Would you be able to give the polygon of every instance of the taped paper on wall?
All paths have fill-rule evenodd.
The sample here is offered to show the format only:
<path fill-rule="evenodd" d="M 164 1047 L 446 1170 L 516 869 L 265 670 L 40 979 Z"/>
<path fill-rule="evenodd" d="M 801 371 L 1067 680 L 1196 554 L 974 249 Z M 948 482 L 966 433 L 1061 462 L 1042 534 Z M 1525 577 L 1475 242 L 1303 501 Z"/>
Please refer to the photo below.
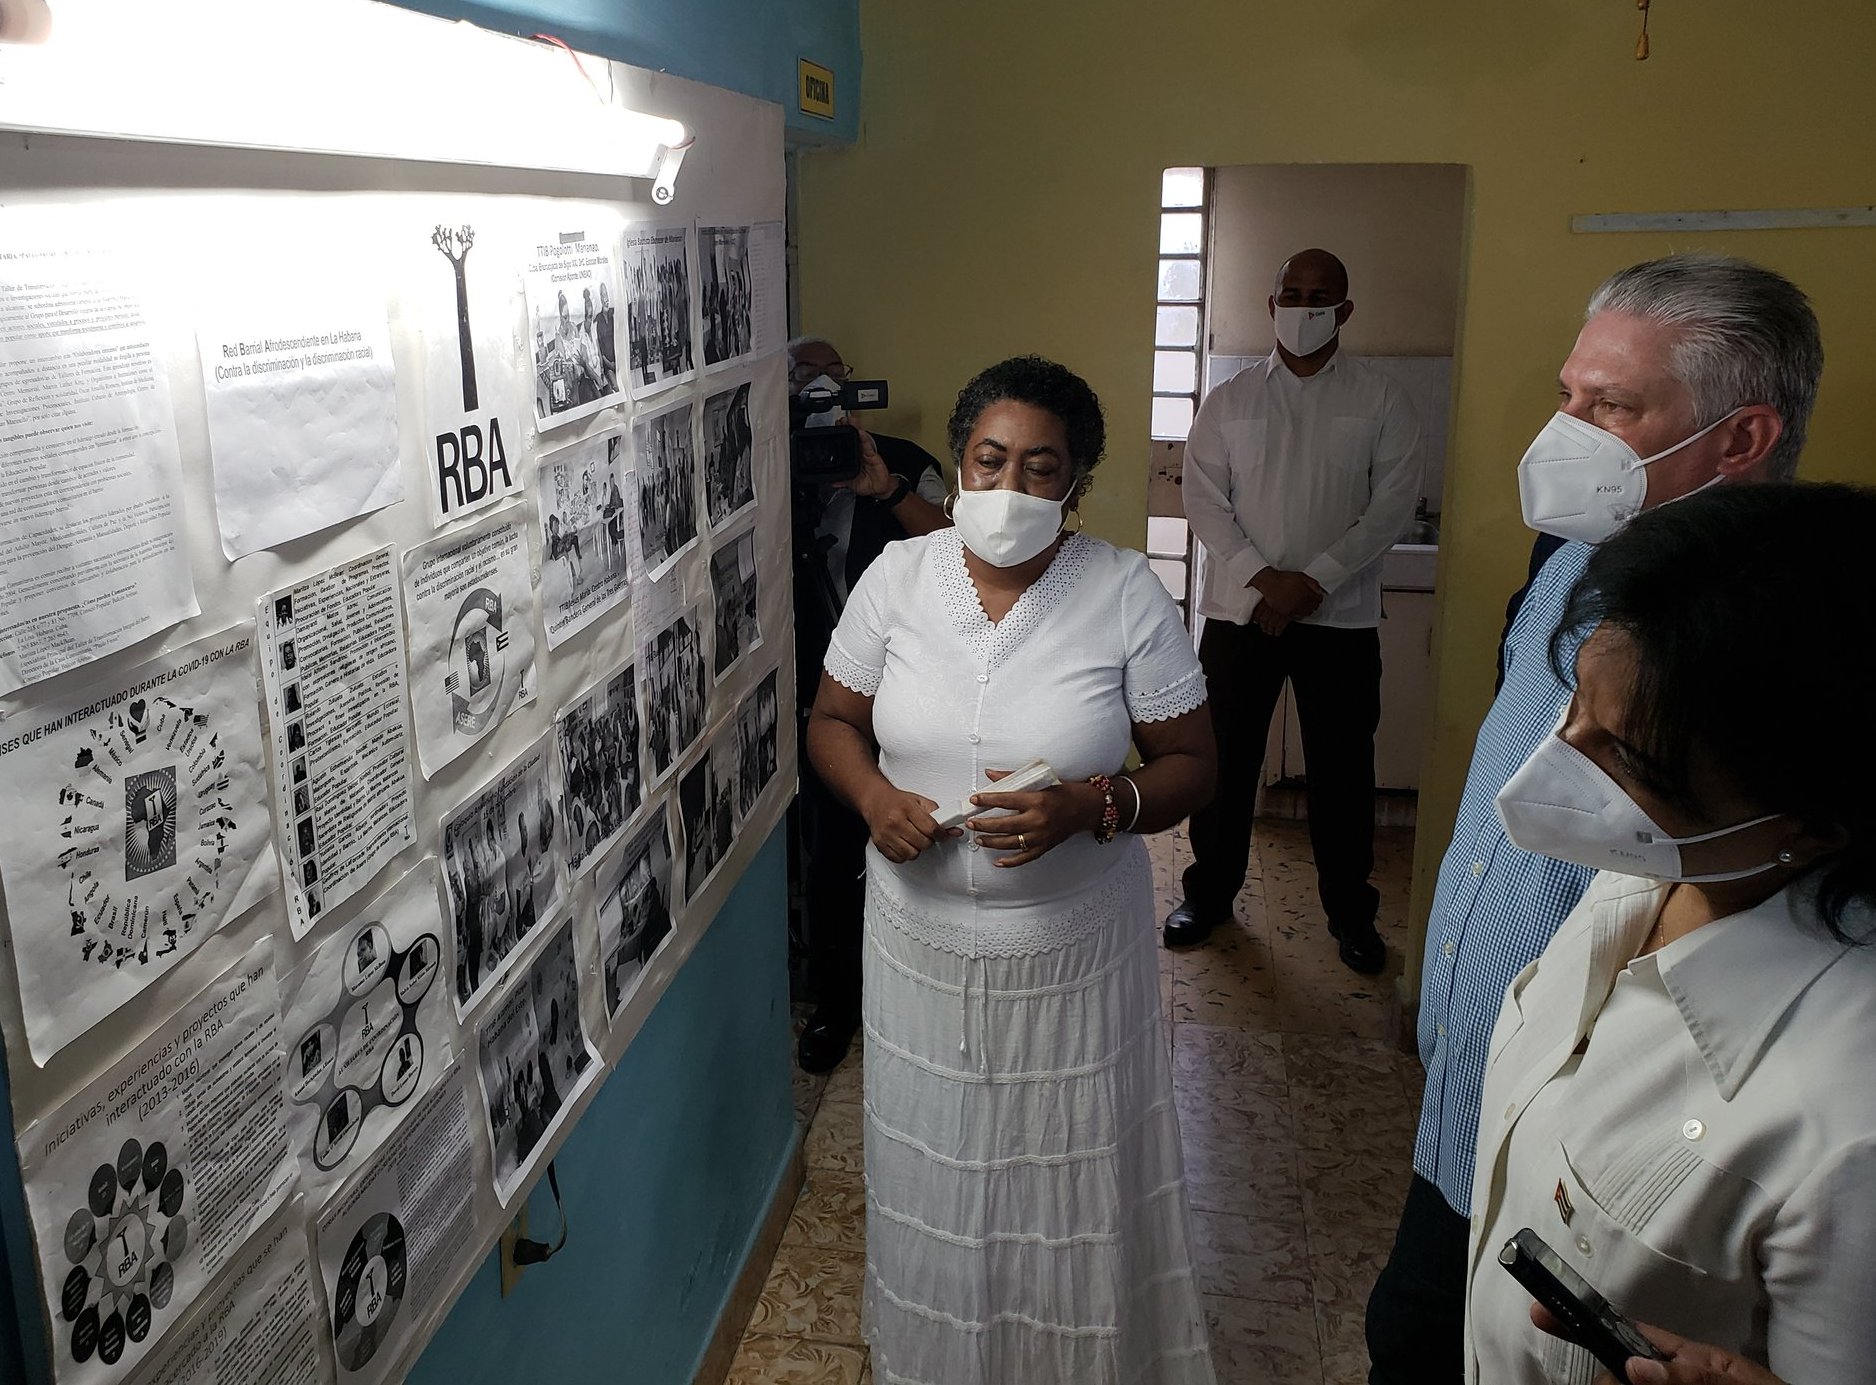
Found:
<path fill-rule="evenodd" d="M 535 246 L 525 276 L 534 357 L 536 421 L 542 431 L 586 417 L 623 398 L 616 360 L 616 303 L 620 295 L 615 240 L 579 229 L 560 230 Z"/>
<path fill-rule="evenodd" d="M 775 776 L 778 763 L 778 725 L 777 670 L 771 669 L 739 706 L 736 719 L 738 754 L 738 788 L 736 820 L 739 826 L 749 819 L 762 793 Z"/>
<path fill-rule="evenodd" d="M 647 721 L 647 745 L 654 783 L 663 779 L 703 732 L 708 709 L 708 696 L 701 638 L 700 608 L 693 606 L 663 627 L 653 629 L 641 646 L 639 660 L 644 685 L 643 700 Z"/>
<path fill-rule="evenodd" d="M 431 777 L 480 740 L 515 709 L 533 700 L 536 684 L 534 617 L 535 603 L 523 513 L 519 508 L 481 525 L 419 545 L 404 554 L 405 612 L 409 630 L 410 695 L 420 763 L 425 777 Z"/>
<path fill-rule="evenodd" d="M 128 646 L 199 613 L 182 532 L 180 459 L 168 385 L 134 268 L 113 250 L 97 246 L 96 214 L 0 208 L 0 353 L 0 483 L 7 501 L 0 509 L 0 697 Z"/>
<path fill-rule="evenodd" d="M 704 445 L 706 500 L 710 527 L 714 533 L 755 503 L 754 476 L 754 438 L 750 413 L 751 383 L 745 381 L 706 398 L 704 406 Z"/>
<path fill-rule="evenodd" d="M 690 253 L 691 227 L 638 225 L 626 229 L 624 262 L 629 291 L 628 338 L 630 392 L 636 398 L 691 379 L 696 369 L 696 357 L 693 337 Z"/>
<path fill-rule="evenodd" d="M 757 562 L 753 527 L 727 541 L 711 555 L 711 569 L 715 616 L 713 669 L 717 682 L 724 679 L 740 659 L 760 648 L 763 641 L 758 616 Z"/>
<path fill-rule="evenodd" d="M 698 537 L 692 403 L 686 399 L 654 413 L 639 416 L 632 424 L 639 540 L 643 569 L 649 579 L 658 580 Z"/>
<path fill-rule="evenodd" d="M 596 913 L 604 999 L 609 1020 L 616 1020 L 654 955 L 672 935 L 675 900 L 671 838 L 666 801 L 660 800 L 648 821 L 617 851 L 602 860 L 595 877 L 593 899 Z"/>
<path fill-rule="evenodd" d="M 513 302 L 514 263 L 490 259 L 493 250 L 476 251 L 477 223 L 468 221 L 430 226 L 427 243 L 436 253 L 423 253 L 423 273 L 405 284 L 406 310 L 418 322 L 425 360 L 425 425 L 430 513 L 438 526 L 493 505 L 523 489 L 517 385 L 528 366 L 514 336 L 521 309 Z"/>
<path fill-rule="evenodd" d="M 627 663 L 560 713 L 556 725 L 570 870 L 576 873 L 612 844 L 643 804 L 643 783 L 635 663 Z"/>
<path fill-rule="evenodd" d="M 263 679 L 269 714 L 275 804 L 289 916 L 295 938 L 304 937 L 318 917 L 367 885 L 377 871 L 415 838 L 410 749 L 405 712 L 405 657 L 397 572 L 392 550 L 387 547 L 263 596 L 257 605 Z"/>
<path fill-rule="evenodd" d="M 288 1122 L 311 1205 L 316 1209 L 395 1132 L 453 1058 L 454 1039 L 434 863 L 428 859 L 410 871 L 316 951 L 282 986 Z"/>
<path fill-rule="evenodd" d="M 738 750 L 734 725 L 725 724 L 710 740 L 705 750 L 679 780 L 677 796 L 684 841 L 685 878 L 684 895 L 686 903 L 693 900 L 731 851 L 737 819 L 736 810 L 740 795 Z"/>
<path fill-rule="evenodd" d="M 698 236 L 705 365 L 712 368 L 748 356 L 753 351 L 753 287 L 750 262 L 749 226 L 700 226 Z"/>
<path fill-rule="evenodd" d="M 18 1144 L 52 1337 L 53 1376 L 62 1385 L 119 1380 L 141 1361 L 288 1196 L 297 1170 L 283 1124 L 277 994 L 268 940 L 262 943 L 84 1090 L 23 1131 Z"/>
<path fill-rule="evenodd" d="M 549 775 L 554 737 L 548 733 L 532 744 L 491 780 L 443 818 L 441 873 L 454 930 L 456 957 L 456 1002 L 459 1015 L 479 1002 L 509 970 L 526 941 L 559 910 L 566 897 L 559 860 L 565 833 L 557 821 Z"/>
<path fill-rule="evenodd" d="M 564 1122 L 564 1114 L 601 1072 L 599 1060 L 587 1037 L 579 1009 L 580 969 L 571 920 L 567 920 L 482 1026 L 478 1036 L 478 1067 L 493 1158 L 493 1184 L 504 1207 L 539 1162 L 540 1155 Z"/>
<path fill-rule="evenodd" d="M 272 547 L 395 503 L 403 498 L 393 364 L 384 302 L 332 279 L 311 282 L 299 276 L 271 281 L 272 302 L 245 295 L 197 328 L 222 545 L 229 560 Z"/>
<path fill-rule="evenodd" d="M 328 1325 L 340 1381 L 347 1385 L 377 1385 L 392 1378 L 418 1327 L 430 1316 L 453 1281 L 462 1256 L 472 1248 L 476 1232 L 468 1102 L 461 1069 L 451 1069 L 384 1147 L 350 1192 L 339 1199 L 319 1222 L 317 1237 L 319 1264 L 330 1314 Z"/>
<path fill-rule="evenodd" d="M 0 743 L 0 774 L 20 811 L 8 831 L 0 834 L 0 861 L 25 1025 L 34 1061 L 44 1061 L 196 950 L 211 933 L 272 893 L 279 885 L 257 709 L 253 625 L 245 623 L 9 719 Z"/>
<path fill-rule="evenodd" d="M 303 1207 L 295 1200 L 283 1214 L 253 1237 L 188 1320 L 168 1337 L 135 1379 L 136 1385 L 318 1385 L 322 1378 L 318 1346 L 319 1323 L 312 1299 L 312 1277 Z"/>
<path fill-rule="evenodd" d="M 537 509 L 541 538 L 543 614 L 549 648 L 553 649 L 630 597 L 630 576 L 623 489 L 627 479 L 621 432 L 586 440 L 545 457 L 538 464 Z"/>
<path fill-rule="evenodd" d="M 750 229 L 750 266 L 752 281 L 752 355 L 759 357 L 783 350 L 787 341 L 787 282 L 785 228 L 781 221 L 758 223 Z"/>

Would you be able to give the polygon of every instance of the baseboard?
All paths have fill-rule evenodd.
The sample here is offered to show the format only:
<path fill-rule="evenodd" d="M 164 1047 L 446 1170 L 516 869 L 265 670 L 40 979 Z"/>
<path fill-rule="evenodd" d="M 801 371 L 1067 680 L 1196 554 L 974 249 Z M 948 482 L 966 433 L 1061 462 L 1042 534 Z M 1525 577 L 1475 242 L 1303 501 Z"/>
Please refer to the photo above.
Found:
<path fill-rule="evenodd" d="M 805 1165 L 799 1138 L 777 1180 L 771 1203 L 723 1308 L 709 1344 L 693 1377 L 693 1385 L 723 1385 L 751 1318 L 805 1179 Z"/>

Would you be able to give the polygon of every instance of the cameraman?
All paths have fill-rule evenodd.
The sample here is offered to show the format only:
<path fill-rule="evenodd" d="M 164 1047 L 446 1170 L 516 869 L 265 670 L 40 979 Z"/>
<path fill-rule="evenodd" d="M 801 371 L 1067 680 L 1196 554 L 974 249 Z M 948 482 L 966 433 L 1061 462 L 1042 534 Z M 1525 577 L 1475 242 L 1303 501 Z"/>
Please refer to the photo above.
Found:
<path fill-rule="evenodd" d="M 796 573 L 798 701 L 803 726 L 818 683 L 821 658 L 850 591 L 889 543 L 950 526 L 942 506 L 948 490 L 938 461 L 912 441 L 860 431 L 861 471 L 853 479 L 828 486 L 797 486 L 794 499 L 799 530 L 812 521 L 812 536 L 798 546 L 797 558 L 812 563 L 814 571 Z M 801 756 L 800 824 L 805 862 L 809 975 L 817 1006 L 799 1040 L 798 1061 L 805 1072 L 829 1072 L 845 1057 L 860 1018 L 866 824 L 828 791 L 809 767 L 805 751 Z M 824 338 L 803 335 L 788 342 L 789 391 L 795 395 L 823 376 L 843 386 L 852 374 L 835 346 Z"/>

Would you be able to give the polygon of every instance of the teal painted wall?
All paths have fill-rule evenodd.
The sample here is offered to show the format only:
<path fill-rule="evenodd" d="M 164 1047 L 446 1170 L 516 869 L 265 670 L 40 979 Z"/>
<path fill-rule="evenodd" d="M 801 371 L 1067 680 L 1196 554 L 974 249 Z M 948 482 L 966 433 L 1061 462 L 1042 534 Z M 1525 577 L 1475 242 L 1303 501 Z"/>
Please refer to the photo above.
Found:
<path fill-rule="evenodd" d="M 813 141 L 851 143 L 858 137 L 861 71 L 858 0 L 606 0 L 392 0 L 406 7 L 515 34 L 550 33 L 576 48 L 637 66 L 668 72 L 783 105 L 789 129 Z M 797 97 L 797 59 L 811 60 L 834 71 L 836 116 L 832 121 L 801 114 Z"/>
<path fill-rule="evenodd" d="M 556 1160 L 570 1225 L 567 1244 L 550 1262 L 527 1269 L 513 1296 L 501 1300 L 497 1259 L 489 1257 L 408 1378 L 410 1385 L 510 1385 L 518 1381 L 688 1385 L 790 1157 L 794 1133 L 786 972 L 786 830 L 777 827 L 624 1055 Z M 529 1205 L 531 1237 L 551 1240 L 559 1222 L 544 1179 Z"/>

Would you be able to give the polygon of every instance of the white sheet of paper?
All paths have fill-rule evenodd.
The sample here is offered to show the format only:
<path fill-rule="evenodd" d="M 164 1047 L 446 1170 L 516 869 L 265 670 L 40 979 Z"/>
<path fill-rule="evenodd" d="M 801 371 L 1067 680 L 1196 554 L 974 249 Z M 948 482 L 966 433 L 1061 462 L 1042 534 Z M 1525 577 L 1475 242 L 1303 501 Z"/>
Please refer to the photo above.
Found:
<path fill-rule="evenodd" d="M 687 905 L 712 877 L 734 847 L 739 791 L 736 727 L 727 722 L 710 737 L 707 747 L 679 777 L 676 795 L 682 832 L 684 856 L 684 899 Z"/>
<path fill-rule="evenodd" d="M 536 685 L 535 595 L 530 568 L 525 511 L 517 506 L 484 523 L 405 551 L 403 562 L 412 712 L 422 773 L 429 778 L 476 743 L 518 707 L 533 701 Z"/>
<path fill-rule="evenodd" d="M 780 221 L 758 223 L 750 229 L 750 263 L 752 282 L 753 356 L 764 356 L 783 349 L 787 341 L 787 291 L 785 225 Z"/>
<path fill-rule="evenodd" d="M 621 299 L 615 232 L 561 228 L 534 246 L 525 276 L 535 375 L 536 426 L 543 431 L 583 418 L 624 398 L 618 373 L 616 316 Z"/>
<path fill-rule="evenodd" d="M 193 952 L 210 934 L 272 893 L 279 886 L 256 697 L 252 624 L 245 623 L 9 719 L 0 743 L 0 775 L 18 811 L 0 841 L 0 862 L 24 1018 L 33 1058 L 41 1063 Z"/>
<path fill-rule="evenodd" d="M 430 250 L 421 253 L 421 271 L 403 285 L 406 315 L 417 322 L 424 349 L 427 486 L 433 522 L 439 526 L 489 507 L 522 490 L 524 483 L 520 415 L 513 408 L 521 375 L 529 368 L 516 338 L 520 310 L 514 301 L 518 264 L 497 258 L 498 251 L 478 245 L 478 223 L 470 220 L 426 226 Z"/>
<path fill-rule="evenodd" d="M 563 708 L 556 722 L 555 735 L 559 755 L 569 870 L 576 875 L 591 865 L 619 836 L 644 805 L 644 782 L 636 665 L 630 661 L 587 690 L 579 700 Z"/>
<path fill-rule="evenodd" d="M 691 606 L 660 627 L 641 621 L 642 636 L 638 662 L 643 689 L 648 757 L 652 783 L 662 781 L 702 734 L 707 720 L 710 685 L 706 676 L 700 606 Z M 676 587 L 675 581 L 657 585 Z"/>
<path fill-rule="evenodd" d="M 317 1210 L 397 1129 L 452 1061 L 454 1045 L 442 917 L 438 904 L 434 861 L 424 860 L 327 940 L 282 984 L 288 1122 L 311 1206 Z"/>
<path fill-rule="evenodd" d="M 699 532 L 693 416 L 696 412 L 692 400 L 683 397 L 633 419 L 632 444 L 639 548 L 643 569 L 648 577 L 656 581 L 696 542 Z"/>
<path fill-rule="evenodd" d="M 660 798 L 651 817 L 619 849 L 602 859 L 595 876 L 592 900 L 596 915 L 603 997 L 608 1018 L 614 1020 L 637 987 L 652 958 L 671 938 L 676 907 L 672 842 L 667 802 Z"/>
<path fill-rule="evenodd" d="M 157 1343 L 289 1194 L 297 1171 L 283 1125 L 277 995 L 269 940 L 263 939 L 240 961 L 85 1089 L 20 1133 L 20 1162 L 53 1333 L 53 1370 L 59 1385 L 118 1381 Z"/>
<path fill-rule="evenodd" d="M 750 254 L 750 226 L 698 226 L 699 285 L 704 364 L 712 369 L 731 364 L 751 354 L 754 348 L 753 333 L 754 286 Z"/>
<path fill-rule="evenodd" d="M 758 616 L 758 593 L 755 533 L 753 526 L 728 538 L 711 554 L 711 572 L 714 609 L 713 670 L 716 682 L 722 682 L 735 668 L 739 661 L 758 650 L 763 642 Z"/>
<path fill-rule="evenodd" d="M 746 379 L 738 382 L 733 381 L 704 400 L 702 439 L 707 514 L 711 531 L 718 531 L 755 504 L 755 442 L 750 413 L 752 382 Z"/>
<path fill-rule="evenodd" d="M 257 603 L 260 658 L 269 714 L 276 819 L 289 916 L 295 938 L 304 937 L 319 916 L 365 887 L 383 866 L 415 838 L 410 747 L 405 711 L 405 659 L 398 576 L 393 550 L 388 546 L 265 595 Z"/>
<path fill-rule="evenodd" d="M 457 1274 L 459 1259 L 472 1248 L 476 1231 L 468 1102 L 461 1070 L 451 1070 L 438 1083 L 353 1186 L 320 1220 L 317 1235 L 319 1263 L 329 1310 L 327 1326 L 342 1385 L 377 1385 L 390 1379 L 416 1328 L 431 1315 Z"/>
<path fill-rule="evenodd" d="M 167 380 L 139 286 L 139 272 L 112 249 L 97 247 L 97 215 L 0 207 L 0 480 L 7 502 L 0 510 L 0 696 L 90 662 L 199 613 L 184 545 L 179 454 Z"/>
<path fill-rule="evenodd" d="M 393 364 L 384 301 L 336 281 L 298 277 L 275 281 L 267 297 L 231 301 L 197 327 L 223 550 L 231 560 L 321 530 L 402 500 L 404 489 L 399 457 Z"/>
<path fill-rule="evenodd" d="M 691 251 L 694 228 L 690 225 L 639 225 L 626 228 L 623 263 L 628 301 L 627 333 L 621 344 L 626 353 L 627 380 L 634 399 L 687 381 L 694 376 L 698 363 L 694 338 Z"/>
<path fill-rule="evenodd" d="M 276 1220 L 255 1234 L 187 1321 L 167 1337 L 136 1378 L 134 1385 L 318 1385 L 322 1378 L 318 1346 L 320 1327 L 312 1296 L 312 1273 L 303 1205 L 296 1198 Z"/>
<path fill-rule="evenodd" d="M 549 648 L 554 649 L 630 597 L 630 549 L 625 522 L 624 487 L 631 483 L 625 457 L 626 437 L 619 431 L 581 441 L 539 460 L 536 497 L 542 568 L 543 616 Z"/>
<path fill-rule="evenodd" d="M 478 1070 L 492 1155 L 494 1187 L 504 1207 L 538 1164 L 541 1152 L 559 1131 L 563 1115 L 602 1071 L 599 1059 L 586 1034 L 579 1007 L 581 969 L 571 919 L 567 919 L 491 1014 L 478 1032 Z"/>

